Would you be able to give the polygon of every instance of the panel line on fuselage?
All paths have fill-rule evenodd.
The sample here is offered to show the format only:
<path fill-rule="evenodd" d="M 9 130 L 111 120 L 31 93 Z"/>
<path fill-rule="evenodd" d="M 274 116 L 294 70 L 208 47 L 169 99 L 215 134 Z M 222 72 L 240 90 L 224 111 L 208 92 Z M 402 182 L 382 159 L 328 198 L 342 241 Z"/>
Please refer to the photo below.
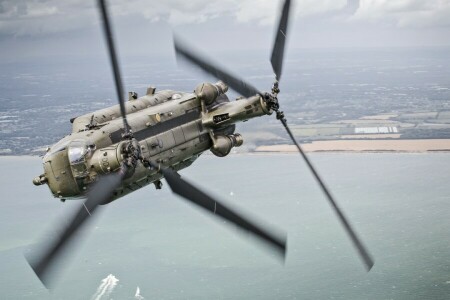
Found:
<path fill-rule="evenodd" d="M 194 109 L 189 111 L 184 114 L 162 122 L 141 130 L 134 133 L 134 137 L 139 141 L 144 140 L 148 138 L 170 130 L 177 127 L 200 118 L 200 109 Z M 110 136 L 113 144 L 120 142 L 122 138 L 123 129 L 121 129 L 111 133 Z"/>

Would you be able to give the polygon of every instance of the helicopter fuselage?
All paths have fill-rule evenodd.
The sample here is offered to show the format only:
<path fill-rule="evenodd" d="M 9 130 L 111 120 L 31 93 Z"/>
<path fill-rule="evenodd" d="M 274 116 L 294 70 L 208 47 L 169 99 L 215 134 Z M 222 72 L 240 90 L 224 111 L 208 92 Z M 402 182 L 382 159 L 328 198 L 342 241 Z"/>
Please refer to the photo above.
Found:
<path fill-rule="evenodd" d="M 158 166 L 153 168 L 139 163 L 128 173 L 120 187 L 114 191 L 112 201 L 151 183 L 160 189 L 162 174 L 159 167 L 169 167 L 177 171 L 189 166 L 204 152 L 208 150 L 220 157 L 228 155 L 233 147 L 238 147 L 243 143 L 242 137 L 234 132 L 236 122 L 272 113 L 260 95 L 230 102 L 226 95 L 227 87 L 220 82 L 215 85 L 207 83 L 199 85 L 193 93 L 186 93 L 166 90 L 155 93 L 153 88 L 143 98 L 131 97 L 125 105 L 128 121 L 143 158 Z M 32 181 L 37 185 L 46 183 L 55 197 L 62 199 L 83 198 L 90 186 L 99 177 L 119 170 L 123 161 L 124 129 L 120 113 L 120 109 L 118 105 L 73 118 L 73 131 L 50 148 L 43 158 L 44 173 Z M 217 89 L 212 95 L 209 88 Z"/>

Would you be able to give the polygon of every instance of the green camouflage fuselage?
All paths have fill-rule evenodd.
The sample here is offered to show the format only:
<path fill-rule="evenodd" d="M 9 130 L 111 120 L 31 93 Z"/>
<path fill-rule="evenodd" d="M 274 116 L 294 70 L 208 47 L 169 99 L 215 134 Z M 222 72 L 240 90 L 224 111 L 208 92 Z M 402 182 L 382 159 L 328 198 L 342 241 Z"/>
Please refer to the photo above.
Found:
<path fill-rule="evenodd" d="M 238 134 L 234 134 L 234 123 L 263 115 L 272 113 L 259 95 L 230 102 L 225 94 L 205 95 L 206 89 L 216 85 L 205 84 L 203 91 L 199 87 L 192 94 L 167 90 L 154 93 L 135 99 L 131 98 L 125 104 L 128 122 L 135 138 L 139 144 L 140 150 L 143 157 L 163 167 L 169 167 L 178 170 L 188 167 L 205 151 L 210 149 L 216 156 L 226 156 L 233 147 L 242 145 L 242 137 Z M 99 176 L 118 171 L 122 161 L 121 151 L 123 128 L 123 122 L 120 115 L 120 109 L 117 105 L 74 118 L 72 132 L 50 148 L 43 159 L 44 173 L 32 181 L 37 185 L 46 183 L 55 197 L 63 199 L 83 197 L 89 187 Z M 154 182 L 158 183 L 162 176 L 158 169 L 145 167 L 141 162 L 128 174 L 122 184 L 115 192 L 111 201 Z"/>

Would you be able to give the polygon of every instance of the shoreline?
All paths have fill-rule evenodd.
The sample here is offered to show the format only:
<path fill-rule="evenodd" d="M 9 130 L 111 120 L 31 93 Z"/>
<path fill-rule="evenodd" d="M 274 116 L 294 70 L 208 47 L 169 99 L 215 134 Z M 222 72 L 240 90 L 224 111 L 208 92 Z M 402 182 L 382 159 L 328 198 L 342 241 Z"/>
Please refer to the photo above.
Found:
<path fill-rule="evenodd" d="M 396 139 L 382 140 L 378 139 L 372 140 L 356 140 L 347 139 L 343 140 L 314 141 L 310 143 L 301 144 L 303 151 L 310 153 L 363 153 L 384 153 L 415 154 L 420 153 L 424 154 L 441 153 L 450 153 L 450 139 L 427 139 L 405 140 Z M 279 145 L 261 145 L 250 151 L 232 151 L 229 155 L 253 155 L 257 154 L 261 155 L 272 154 L 287 154 L 298 153 L 297 146 L 290 144 L 281 144 Z M 19 158 L 32 157 L 39 157 L 40 155 L 31 153 L 23 154 L 0 154 L 0 158 L 5 157 L 15 157 Z M 206 155 L 213 154 L 205 152 Z"/>
<path fill-rule="evenodd" d="M 450 139 L 428 139 L 406 140 L 395 139 L 383 140 L 356 140 L 346 139 L 343 140 L 314 141 L 311 143 L 301 145 L 305 152 L 315 152 L 324 153 L 322 152 L 343 153 L 446 153 L 450 152 Z M 281 145 L 267 145 L 259 146 L 253 151 L 257 153 L 269 153 L 286 152 L 284 153 L 298 152 L 296 145 L 283 144 Z"/>

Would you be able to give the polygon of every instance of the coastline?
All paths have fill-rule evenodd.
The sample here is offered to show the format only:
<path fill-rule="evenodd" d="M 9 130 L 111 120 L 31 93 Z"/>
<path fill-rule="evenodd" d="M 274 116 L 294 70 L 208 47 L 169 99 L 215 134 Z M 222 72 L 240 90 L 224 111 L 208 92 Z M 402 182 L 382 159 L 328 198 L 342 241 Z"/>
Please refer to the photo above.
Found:
<path fill-rule="evenodd" d="M 409 140 L 391 139 L 383 140 L 379 139 L 369 140 L 356 140 L 347 139 L 343 140 L 314 141 L 310 143 L 301 144 L 303 151 L 310 153 L 398 153 L 421 153 L 425 154 L 436 153 L 450 153 L 450 139 L 413 139 Z M 229 154 L 235 155 L 258 154 L 256 155 L 275 154 L 287 154 L 298 153 L 296 146 L 291 144 L 281 144 L 279 145 L 261 145 L 250 151 L 233 151 Z M 17 154 L 12 153 L 0 155 L 0 158 L 32 158 L 39 157 L 39 155 L 30 153 L 24 154 Z M 203 154 L 210 155 L 214 155 L 208 151 Z"/>
<path fill-rule="evenodd" d="M 347 139 L 345 140 L 312 141 L 312 143 L 302 144 L 302 147 L 305 152 L 334 152 L 357 153 L 432 153 L 436 152 L 440 153 L 445 152 L 450 152 L 450 139 L 428 139 L 406 140 L 395 139 L 383 140 L 353 140 Z M 279 145 L 265 145 L 259 146 L 252 152 L 257 153 L 289 153 L 298 151 L 295 145 L 283 144 Z"/>

